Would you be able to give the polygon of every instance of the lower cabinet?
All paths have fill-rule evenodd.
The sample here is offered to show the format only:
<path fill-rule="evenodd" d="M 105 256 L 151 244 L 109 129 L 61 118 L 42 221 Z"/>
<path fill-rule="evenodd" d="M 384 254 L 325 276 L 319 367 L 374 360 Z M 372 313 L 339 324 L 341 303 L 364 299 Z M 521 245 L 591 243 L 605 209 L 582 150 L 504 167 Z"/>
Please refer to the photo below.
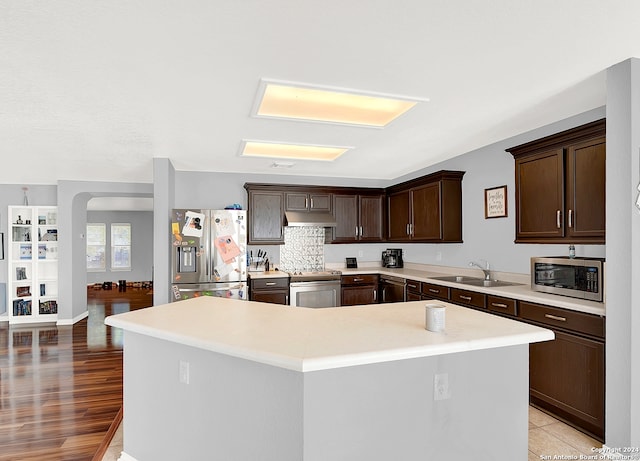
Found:
<path fill-rule="evenodd" d="M 277 278 L 258 278 L 254 279 L 250 278 L 249 282 L 250 286 L 249 297 L 251 301 L 289 305 L 289 277 L 279 277 Z"/>
<path fill-rule="evenodd" d="M 530 400 L 532 404 L 547 410 L 592 435 L 600 441 L 604 441 L 605 417 L 605 361 L 604 318 L 596 316 L 532 303 L 520 302 L 521 315 L 525 320 L 553 330 L 556 336 L 555 340 L 530 345 Z"/>
<path fill-rule="evenodd" d="M 367 274 L 365 275 L 346 275 L 341 277 L 341 306 L 348 306 L 378 303 L 378 286 L 379 278 L 377 274 Z"/>
<path fill-rule="evenodd" d="M 451 288 L 450 295 L 450 301 L 454 303 L 469 307 L 484 309 L 486 308 L 486 294 L 471 291 L 454 288 Z"/>
<path fill-rule="evenodd" d="M 418 301 L 423 299 L 421 288 L 422 282 L 406 279 L 406 301 Z"/>

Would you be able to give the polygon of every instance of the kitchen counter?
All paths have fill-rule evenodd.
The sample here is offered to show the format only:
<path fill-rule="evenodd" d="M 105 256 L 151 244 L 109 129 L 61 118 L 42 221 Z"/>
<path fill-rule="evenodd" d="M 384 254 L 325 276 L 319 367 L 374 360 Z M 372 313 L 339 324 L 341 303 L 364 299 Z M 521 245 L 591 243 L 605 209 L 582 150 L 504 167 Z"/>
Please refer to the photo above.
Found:
<path fill-rule="evenodd" d="M 526 459 L 528 438 L 528 365 L 529 343 L 554 339 L 553 331 L 446 303 L 446 331 L 437 333 L 425 330 L 425 301 L 363 306 L 311 309 L 212 297 L 202 297 L 106 317 L 105 324 L 124 329 L 124 456 L 129 460 L 220 459 L 275 461 L 386 461 L 390 459 L 434 459 L 465 460 Z"/>
<path fill-rule="evenodd" d="M 273 278 L 289 278 L 289 273 L 282 271 L 271 270 L 269 271 L 249 271 L 248 273 L 249 277 L 254 279 Z"/>
<path fill-rule="evenodd" d="M 531 343 L 553 339 L 551 331 L 442 302 L 437 302 L 446 306 L 446 332 L 435 333 L 425 330 L 425 301 L 419 301 L 390 304 L 318 309 L 288 308 L 279 305 L 212 297 L 201 297 L 184 301 L 107 317 L 105 323 L 128 331 L 278 367 L 304 372 L 375 363 Z"/>
<path fill-rule="evenodd" d="M 412 267 L 408 267 L 400 269 L 392 269 L 377 267 L 350 269 L 341 268 L 342 274 L 375 274 L 396 276 L 409 279 L 488 294 L 507 297 L 519 300 L 547 305 L 602 316 L 606 316 L 606 308 L 605 303 L 596 302 L 563 296 L 533 291 L 530 286 L 530 280 L 527 275 L 519 274 L 514 274 L 510 277 L 498 277 L 498 279 L 520 283 L 516 285 L 499 287 L 482 287 L 465 284 L 434 279 L 436 277 L 451 275 L 464 275 L 478 277 L 478 270 L 448 268 L 434 269 L 430 266 L 426 266 L 425 269 Z"/>

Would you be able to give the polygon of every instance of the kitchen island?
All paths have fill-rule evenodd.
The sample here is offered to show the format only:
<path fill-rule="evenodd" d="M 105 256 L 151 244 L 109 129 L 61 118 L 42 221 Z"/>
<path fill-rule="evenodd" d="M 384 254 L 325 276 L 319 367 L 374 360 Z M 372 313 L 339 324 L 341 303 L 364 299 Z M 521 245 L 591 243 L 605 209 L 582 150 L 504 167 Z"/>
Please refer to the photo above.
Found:
<path fill-rule="evenodd" d="M 203 297 L 107 317 L 106 324 L 124 329 L 124 460 L 205 459 L 280 461 L 465 459 L 486 460 L 526 459 L 528 424 L 528 343 L 554 339 L 551 331 L 446 303 L 446 331 L 439 333 L 425 331 L 425 301 L 340 308 L 309 309 L 227 299 Z"/>

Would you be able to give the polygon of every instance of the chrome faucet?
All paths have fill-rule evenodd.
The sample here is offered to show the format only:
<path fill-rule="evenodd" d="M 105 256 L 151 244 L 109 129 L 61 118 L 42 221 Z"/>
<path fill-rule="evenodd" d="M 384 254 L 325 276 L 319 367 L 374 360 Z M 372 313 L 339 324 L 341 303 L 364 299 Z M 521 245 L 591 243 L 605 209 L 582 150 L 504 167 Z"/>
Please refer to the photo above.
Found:
<path fill-rule="evenodd" d="M 491 280 L 491 275 L 489 262 L 486 262 L 486 268 L 484 268 L 478 263 L 473 261 L 469 263 L 470 268 L 471 267 L 476 267 L 482 270 L 484 274 L 484 280 L 488 280 L 487 281 Z"/>

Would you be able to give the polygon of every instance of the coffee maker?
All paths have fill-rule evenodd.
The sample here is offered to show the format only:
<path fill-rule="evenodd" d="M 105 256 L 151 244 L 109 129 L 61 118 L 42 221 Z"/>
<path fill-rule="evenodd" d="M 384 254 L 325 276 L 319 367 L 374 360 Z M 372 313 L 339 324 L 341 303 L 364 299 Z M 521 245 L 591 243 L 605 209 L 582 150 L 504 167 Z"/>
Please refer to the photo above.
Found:
<path fill-rule="evenodd" d="M 382 252 L 382 266 L 386 268 L 403 268 L 402 249 L 387 249 Z"/>

